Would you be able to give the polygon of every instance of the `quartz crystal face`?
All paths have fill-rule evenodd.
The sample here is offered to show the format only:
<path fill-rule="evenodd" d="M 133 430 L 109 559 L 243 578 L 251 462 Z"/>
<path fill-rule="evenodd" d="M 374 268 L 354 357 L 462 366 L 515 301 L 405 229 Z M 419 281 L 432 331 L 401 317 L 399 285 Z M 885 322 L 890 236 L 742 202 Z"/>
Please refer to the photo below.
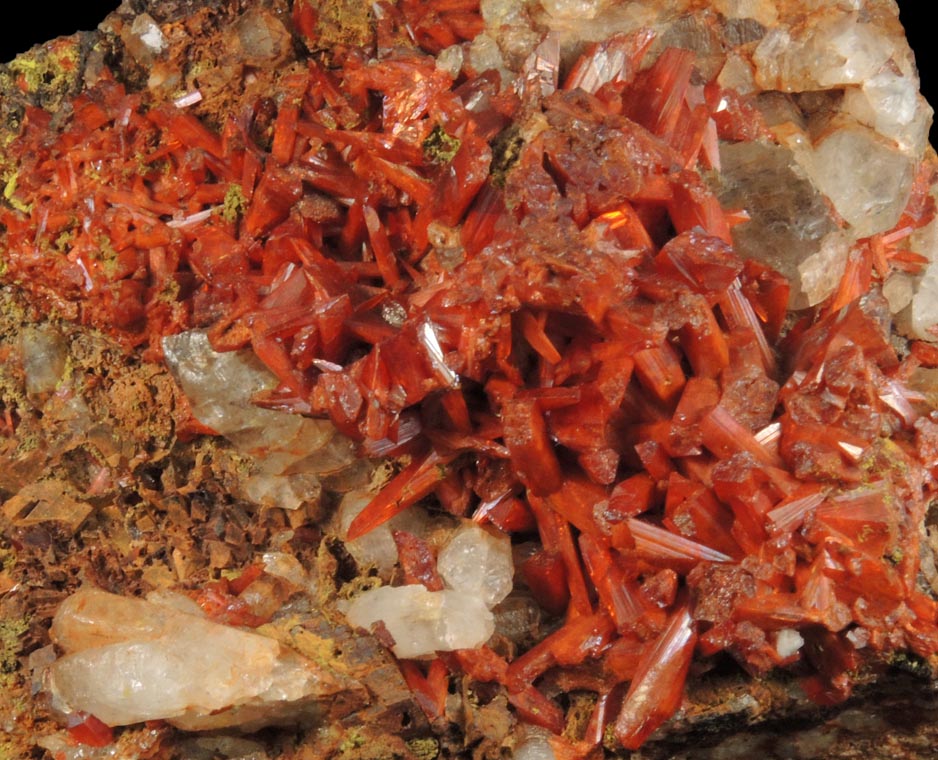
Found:
<path fill-rule="evenodd" d="M 938 472 L 938 161 L 927 142 L 932 116 L 894 5 L 888 0 L 829 3 L 725 0 L 402 0 L 378 3 L 256 0 L 239 4 L 124 3 L 94 31 L 54 40 L 0 67 L 0 625 L 0 757 L 373 757 L 582 758 L 691 752 L 700 757 L 787 756 L 817 740 L 829 757 L 846 757 L 886 730 L 880 711 L 896 707 L 915 728 L 888 735 L 899 747 L 929 746 L 938 645 L 938 576 L 933 503 Z"/>

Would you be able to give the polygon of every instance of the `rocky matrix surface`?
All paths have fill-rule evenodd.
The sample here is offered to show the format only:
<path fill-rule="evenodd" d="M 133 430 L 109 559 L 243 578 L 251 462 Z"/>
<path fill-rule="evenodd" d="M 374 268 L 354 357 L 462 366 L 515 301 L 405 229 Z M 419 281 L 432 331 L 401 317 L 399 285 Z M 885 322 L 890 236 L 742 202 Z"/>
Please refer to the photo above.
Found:
<path fill-rule="evenodd" d="M 932 117 L 892 1 L 739 0 L 337 1 L 126 2 L 95 31 L 53 41 L 0 67 L 0 726 L 0 758 L 355 758 L 848 757 L 925 757 L 935 738 L 938 610 L 934 500 L 938 470 L 938 231 L 935 202 L 938 161 L 926 140 Z"/>

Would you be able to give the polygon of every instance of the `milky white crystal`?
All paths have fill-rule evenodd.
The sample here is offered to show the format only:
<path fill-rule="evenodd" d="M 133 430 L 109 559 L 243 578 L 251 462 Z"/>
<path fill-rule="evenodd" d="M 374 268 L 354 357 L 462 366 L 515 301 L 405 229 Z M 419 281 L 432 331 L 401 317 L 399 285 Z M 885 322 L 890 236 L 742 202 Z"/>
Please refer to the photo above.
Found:
<path fill-rule="evenodd" d="M 466 522 L 452 537 L 440 552 L 437 561 L 438 572 L 448 587 L 479 598 L 489 609 L 502 601 L 512 590 L 514 572 L 510 540 L 506 534 L 490 532 L 472 522 Z"/>
<path fill-rule="evenodd" d="M 368 630 L 380 620 L 394 641 L 393 653 L 400 658 L 414 658 L 431 655 L 435 652 L 477 648 L 486 642 L 494 633 L 494 619 L 492 614 L 478 597 L 454 590 L 429 591 L 422 584 L 396 587 L 386 586 L 364 592 L 353 600 L 346 613 L 350 625 Z"/>
<path fill-rule="evenodd" d="M 779 656 L 783 659 L 788 658 L 800 650 L 804 643 L 804 639 L 796 629 L 786 628 L 778 631 L 776 638 L 776 649 Z"/>
<path fill-rule="evenodd" d="M 344 687 L 337 678 L 271 638 L 209 621 L 205 618 L 164 605 L 85 588 L 68 598 L 57 611 L 52 626 L 53 639 L 66 654 L 49 667 L 49 688 L 60 709 L 89 712 L 110 726 L 164 719 L 189 730 L 210 729 L 246 723 L 253 727 L 296 717 L 297 706 L 313 698 L 334 694 Z"/>
<path fill-rule="evenodd" d="M 810 162 L 802 164 L 819 190 L 829 198 L 840 215 L 851 225 L 853 233 L 858 239 L 891 229 L 897 222 L 909 198 L 915 167 L 913 159 L 897 150 L 873 130 L 858 123 L 847 123 L 815 144 Z"/>

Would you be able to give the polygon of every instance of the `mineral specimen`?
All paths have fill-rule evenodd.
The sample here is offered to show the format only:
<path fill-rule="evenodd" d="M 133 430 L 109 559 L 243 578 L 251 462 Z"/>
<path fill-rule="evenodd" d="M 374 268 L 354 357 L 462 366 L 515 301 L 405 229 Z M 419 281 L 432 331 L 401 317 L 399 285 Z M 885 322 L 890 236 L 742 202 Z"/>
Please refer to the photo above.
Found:
<path fill-rule="evenodd" d="M 838 704 L 900 662 L 931 680 L 938 660 L 938 582 L 929 514 L 938 466 L 938 413 L 935 408 L 938 162 L 926 142 L 931 110 L 919 94 L 914 63 L 889 0 L 825 3 L 662 0 L 407 0 L 362 4 L 261 0 L 237 8 L 123 7 L 103 24 L 98 43 L 73 50 L 76 92 L 50 94 L 27 77 L 9 78 L 5 106 L 17 133 L 5 150 L 0 275 L 28 306 L 103 331 L 130 362 L 157 361 L 175 378 L 171 429 L 126 447 L 73 420 L 93 408 L 94 383 L 75 381 L 76 352 L 88 331 L 15 318 L 17 374 L 2 384 L 6 461 L 35 476 L 4 503 L 23 609 L 47 617 L 53 605 L 34 588 L 67 588 L 51 630 L 61 659 L 36 658 L 55 711 L 78 743 L 110 743 L 109 727 L 159 719 L 190 730 L 283 721 L 336 694 L 369 695 L 369 713 L 343 712 L 278 747 L 281 757 L 353 755 L 366 734 L 389 753 L 592 757 L 628 750 L 730 713 L 755 721 L 779 705 Z M 765 683 L 763 712 L 754 686 L 704 709 L 695 695 L 727 673 Z M 30 496 L 68 481 L 74 519 L 46 518 Z M 188 612 L 128 597 L 168 586 L 187 591 Z M 89 555 L 74 578 L 54 572 L 61 545 Z M 46 420 L 48 459 L 16 437 Z M 139 544 L 158 519 L 173 548 Z M 79 575 L 126 595 L 78 589 Z M 29 533 L 53 519 L 67 535 Z M 49 644 L 40 625 L 29 645 Z"/>

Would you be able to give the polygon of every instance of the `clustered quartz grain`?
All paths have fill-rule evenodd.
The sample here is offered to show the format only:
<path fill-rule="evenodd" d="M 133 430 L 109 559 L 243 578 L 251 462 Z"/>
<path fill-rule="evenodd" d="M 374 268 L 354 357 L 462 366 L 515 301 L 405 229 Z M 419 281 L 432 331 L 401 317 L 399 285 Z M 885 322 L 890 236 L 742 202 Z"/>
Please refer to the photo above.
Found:
<path fill-rule="evenodd" d="M 347 612 L 349 623 L 367 630 L 379 622 L 395 641 L 392 649 L 397 656 L 408 658 L 430 656 L 435 652 L 478 647 L 485 643 L 495 631 L 496 617 L 491 610 L 512 592 L 514 570 L 510 539 L 507 535 L 487 530 L 468 520 L 450 535 L 437 557 L 436 567 L 446 589 L 431 591 L 420 585 L 393 587 L 388 586 L 366 591 L 354 599 Z M 345 547 L 362 567 L 374 566 L 386 579 L 398 560 L 398 551 L 392 536 L 393 530 L 405 530 L 417 534 L 424 532 L 418 510 L 413 509 L 395 517 L 359 538 L 345 542 Z M 337 514 L 341 537 L 351 522 L 367 505 L 373 496 L 367 492 L 351 492 L 344 497 Z"/>

